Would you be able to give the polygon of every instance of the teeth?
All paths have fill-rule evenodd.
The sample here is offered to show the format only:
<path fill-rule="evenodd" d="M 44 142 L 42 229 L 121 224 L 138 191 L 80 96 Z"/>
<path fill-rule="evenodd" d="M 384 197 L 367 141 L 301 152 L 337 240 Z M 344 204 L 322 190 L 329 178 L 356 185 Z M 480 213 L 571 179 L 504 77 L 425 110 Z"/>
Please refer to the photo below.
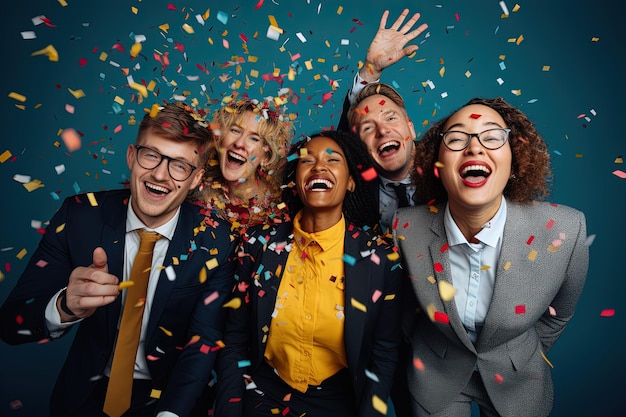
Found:
<path fill-rule="evenodd" d="M 315 184 L 320 184 L 324 185 L 327 189 L 329 189 L 333 188 L 333 184 L 329 180 L 323 179 L 317 178 L 319 179 L 314 179 L 308 182 L 307 184 L 307 188 L 310 189 L 314 188 Z"/>
<path fill-rule="evenodd" d="M 468 172 L 473 171 L 481 171 L 487 174 L 490 174 L 491 172 L 486 166 L 480 165 L 469 165 L 471 166 L 467 166 L 462 170 L 461 175 L 466 175 Z"/>
<path fill-rule="evenodd" d="M 380 153 L 384 152 L 387 148 L 392 147 L 399 147 L 400 145 L 400 143 L 396 141 L 390 141 L 383 144 L 378 148 L 378 152 Z"/>
<path fill-rule="evenodd" d="M 228 156 L 233 159 L 237 160 L 243 163 L 247 160 L 246 159 L 240 155 L 233 152 L 228 152 Z"/>
<path fill-rule="evenodd" d="M 155 191 L 163 193 L 169 193 L 170 191 L 170 190 L 164 187 L 160 186 L 150 183 L 146 182 L 145 185 L 148 188 Z"/>

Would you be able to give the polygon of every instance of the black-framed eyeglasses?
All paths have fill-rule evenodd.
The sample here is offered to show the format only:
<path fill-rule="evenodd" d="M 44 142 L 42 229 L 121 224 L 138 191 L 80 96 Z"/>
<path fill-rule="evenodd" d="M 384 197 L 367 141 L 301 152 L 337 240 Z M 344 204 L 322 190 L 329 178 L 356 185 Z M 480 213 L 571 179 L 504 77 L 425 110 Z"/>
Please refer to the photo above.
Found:
<path fill-rule="evenodd" d="M 469 146 L 471 139 L 475 136 L 483 147 L 489 150 L 496 150 L 502 147 L 507 141 L 511 129 L 505 128 L 495 128 L 493 129 L 489 129 L 479 133 L 469 133 L 461 131 L 457 131 L 453 130 L 441 133 L 443 144 L 449 149 L 453 151 L 461 151 L 465 149 Z"/>
<path fill-rule="evenodd" d="M 176 181 L 186 181 L 197 167 L 187 162 L 164 155 L 151 148 L 139 145 L 134 145 L 137 152 L 137 162 L 143 169 L 152 170 L 158 167 L 164 159 L 167 160 L 168 166 L 168 172 L 171 178 Z"/>

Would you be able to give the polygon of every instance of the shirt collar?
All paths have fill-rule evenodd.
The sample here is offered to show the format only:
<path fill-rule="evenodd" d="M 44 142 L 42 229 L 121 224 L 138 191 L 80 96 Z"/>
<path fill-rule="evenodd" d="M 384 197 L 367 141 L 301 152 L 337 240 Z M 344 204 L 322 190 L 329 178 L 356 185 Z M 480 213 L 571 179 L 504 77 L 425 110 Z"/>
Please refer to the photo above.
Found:
<path fill-rule="evenodd" d="M 178 208 L 174 216 L 166 223 L 154 229 L 148 228 L 137 216 L 134 211 L 130 200 L 133 197 L 131 196 L 127 205 L 126 233 L 134 230 L 141 229 L 150 231 L 154 231 L 171 241 L 173 237 L 180 214 L 180 205 Z"/>
<path fill-rule="evenodd" d="M 300 222 L 302 213 L 300 210 L 296 215 L 293 221 L 294 235 L 294 239 L 297 245 L 303 250 L 312 243 L 317 243 L 324 252 L 328 250 L 338 243 L 343 241 L 345 233 L 345 221 L 343 213 L 340 220 L 334 225 L 326 230 L 310 233 L 303 231 Z"/>
<path fill-rule="evenodd" d="M 475 237 L 485 244 L 491 247 L 496 248 L 499 240 L 503 234 L 506 218 L 507 209 L 506 200 L 503 196 L 502 198 L 502 202 L 497 212 L 492 219 L 485 223 L 480 232 L 475 235 Z M 449 245 L 452 246 L 462 244 L 469 244 L 466 238 L 461 232 L 459 228 L 452 218 L 449 208 L 449 204 L 446 204 L 444 219 L 444 224 Z"/>
<path fill-rule="evenodd" d="M 405 177 L 405 178 L 400 181 L 392 181 L 386 178 L 379 175 L 379 177 L 383 186 L 388 188 L 391 189 L 390 184 L 394 185 L 399 183 L 404 184 L 407 186 L 413 186 L 411 183 L 410 176 Z"/>

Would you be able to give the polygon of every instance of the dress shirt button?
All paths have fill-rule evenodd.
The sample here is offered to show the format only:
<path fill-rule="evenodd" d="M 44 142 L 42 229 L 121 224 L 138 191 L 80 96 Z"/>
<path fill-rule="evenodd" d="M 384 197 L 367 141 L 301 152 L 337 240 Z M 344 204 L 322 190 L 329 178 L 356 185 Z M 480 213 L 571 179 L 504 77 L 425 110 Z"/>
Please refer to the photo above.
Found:
<path fill-rule="evenodd" d="M 311 320 L 311 315 L 308 314 L 304 317 L 308 320 Z"/>

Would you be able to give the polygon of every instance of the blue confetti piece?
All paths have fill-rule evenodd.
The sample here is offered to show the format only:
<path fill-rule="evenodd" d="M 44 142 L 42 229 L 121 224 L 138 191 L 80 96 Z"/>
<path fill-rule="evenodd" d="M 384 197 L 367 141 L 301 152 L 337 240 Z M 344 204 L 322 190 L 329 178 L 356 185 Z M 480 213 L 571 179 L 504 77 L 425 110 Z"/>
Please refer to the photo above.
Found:
<path fill-rule="evenodd" d="M 558 150 L 554 150 L 553 152 L 558 155 L 561 156 L 562 156 L 562 153 L 559 151 Z"/>
<path fill-rule="evenodd" d="M 260 275 L 260 274 L 264 267 L 263 264 L 260 264 L 256 272 L 256 275 Z"/>
<path fill-rule="evenodd" d="M 298 155 L 294 153 L 295 154 L 292 154 L 287 157 L 287 161 L 291 161 L 297 159 L 298 159 Z"/>
<path fill-rule="evenodd" d="M 402 265 L 399 263 L 397 263 L 395 264 L 391 267 L 391 271 L 395 270 L 396 269 Z"/>
<path fill-rule="evenodd" d="M 400 87 L 398 83 L 394 80 L 393 79 L 392 84 L 395 89 L 399 89 Z"/>
<path fill-rule="evenodd" d="M 217 16 L 217 20 L 221 22 L 222 24 L 226 25 L 228 21 L 228 14 L 222 11 L 218 11 Z"/>
<path fill-rule="evenodd" d="M 265 280 L 269 280 L 271 277 L 271 272 L 269 271 L 265 271 L 264 275 L 265 279 Z"/>
<path fill-rule="evenodd" d="M 197 246 L 195 242 L 191 242 L 191 248 L 193 251 L 197 250 Z"/>
<path fill-rule="evenodd" d="M 74 189 L 75 194 L 79 194 L 80 192 L 80 188 L 77 182 L 74 182 L 73 187 L 73 191 Z"/>
<path fill-rule="evenodd" d="M 502 60 L 499 65 L 501 70 L 505 70 L 506 68 L 506 66 L 504 62 Z"/>
<path fill-rule="evenodd" d="M 61 200 L 60 199 L 57 193 L 55 192 L 51 192 L 51 194 L 50 192 L 51 196 L 53 199 L 59 201 L 57 200 Z"/>
<path fill-rule="evenodd" d="M 187 254 L 183 254 L 181 255 L 180 256 L 180 260 L 185 261 L 188 259 L 188 255 Z"/>
<path fill-rule="evenodd" d="M 342 261 L 352 266 L 354 266 L 356 262 L 356 258 L 348 254 L 344 254 L 342 259 L 344 260 Z"/>
<path fill-rule="evenodd" d="M 265 237 L 263 236 L 259 236 L 258 238 L 258 242 L 259 240 L 264 246 L 267 242 L 267 241 Z"/>
<path fill-rule="evenodd" d="M 238 361 L 238 366 L 239 368 L 251 366 L 251 364 L 250 360 L 240 360 L 242 361 Z"/>
<path fill-rule="evenodd" d="M 115 114 L 119 114 L 122 110 L 121 106 L 117 103 L 114 102 L 112 105 L 112 108 Z"/>

